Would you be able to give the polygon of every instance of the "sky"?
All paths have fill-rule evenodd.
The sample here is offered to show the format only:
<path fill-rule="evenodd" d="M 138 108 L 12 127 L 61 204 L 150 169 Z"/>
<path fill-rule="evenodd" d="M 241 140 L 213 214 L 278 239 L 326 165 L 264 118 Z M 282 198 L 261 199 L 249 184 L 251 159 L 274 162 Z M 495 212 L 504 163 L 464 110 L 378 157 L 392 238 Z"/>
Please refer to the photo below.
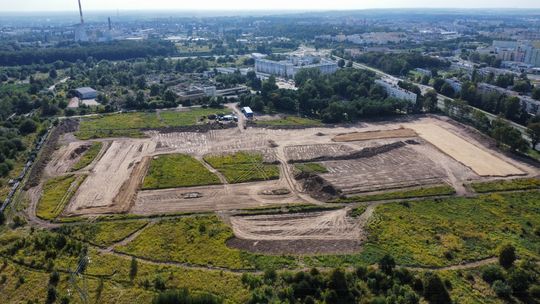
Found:
<path fill-rule="evenodd" d="M 165 9 L 184 10 L 302 10 L 339 10 L 385 8 L 540 8 L 540 0 L 418 0 L 336 0 L 330 1 L 300 0 L 185 0 L 82 0 L 83 10 L 161 10 Z M 0 0 L 0 11 L 65 11 L 78 10 L 77 0 Z"/>

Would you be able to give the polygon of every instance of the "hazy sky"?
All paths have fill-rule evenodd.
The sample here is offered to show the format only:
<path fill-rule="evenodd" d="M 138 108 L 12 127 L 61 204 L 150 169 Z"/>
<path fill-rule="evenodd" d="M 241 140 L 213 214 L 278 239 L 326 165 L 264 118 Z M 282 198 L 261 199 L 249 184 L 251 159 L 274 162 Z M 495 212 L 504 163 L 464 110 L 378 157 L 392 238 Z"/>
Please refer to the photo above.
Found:
<path fill-rule="evenodd" d="M 90 10 L 134 10 L 143 9 L 210 10 L 261 10 L 265 9 L 280 10 L 336 10 L 378 8 L 498 8 L 540 8 L 540 0 L 335 0 L 331 1 L 299 0 L 173 0 L 82 0 L 83 9 Z M 0 11 L 68 11 L 77 9 L 77 0 L 0 0 Z"/>

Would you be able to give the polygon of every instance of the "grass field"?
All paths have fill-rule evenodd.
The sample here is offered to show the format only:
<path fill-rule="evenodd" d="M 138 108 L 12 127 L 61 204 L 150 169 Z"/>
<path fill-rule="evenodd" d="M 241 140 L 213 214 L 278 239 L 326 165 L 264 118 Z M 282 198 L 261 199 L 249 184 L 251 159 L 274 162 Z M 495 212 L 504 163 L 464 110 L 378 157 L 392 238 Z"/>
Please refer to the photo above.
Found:
<path fill-rule="evenodd" d="M 493 192 L 500 191 L 523 190 L 534 189 L 540 189 L 540 179 L 536 178 L 525 178 L 523 179 L 501 180 L 488 182 L 476 183 L 472 183 L 468 185 L 476 192 L 481 193 Z"/>
<path fill-rule="evenodd" d="M 63 176 L 51 179 L 46 182 L 43 187 L 43 193 L 39 202 L 38 203 L 36 212 L 37 216 L 43 219 L 50 220 L 54 219 L 60 215 L 80 185 L 87 176 L 81 176 L 69 175 L 67 176 Z"/>
<path fill-rule="evenodd" d="M 301 172 L 310 173 L 326 173 L 328 172 L 327 168 L 322 165 L 318 163 L 303 163 L 299 164 L 295 164 L 295 168 Z"/>
<path fill-rule="evenodd" d="M 369 242 L 373 247 L 391 254 L 395 257 L 398 264 L 407 265 L 440 266 L 460 263 L 465 261 L 482 259 L 496 255 L 498 247 L 504 243 L 512 243 L 517 249 L 518 255 L 539 258 L 540 246 L 540 236 L 538 232 L 540 228 L 540 192 L 533 191 L 524 193 L 493 194 L 481 196 L 477 198 L 457 198 L 428 201 L 386 204 L 377 207 L 374 217 L 369 221 Z"/>
<path fill-rule="evenodd" d="M 173 127 L 180 126 L 187 126 L 194 125 L 202 119 L 209 115 L 219 113 L 224 113 L 228 111 L 224 110 L 208 108 L 194 108 L 188 111 L 164 111 L 160 112 L 160 116 L 163 122 L 167 126 Z"/>
<path fill-rule="evenodd" d="M 225 242 L 233 236 L 231 228 L 223 223 L 217 216 L 199 216 L 197 217 L 187 217 L 161 221 L 148 227 L 132 241 L 125 246 L 117 247 L 116 250 L 137 256 L 163 261 L 172 261 L 197 265 L 210 265 L 234 269 L 250 269 L 263 267 L 267 264 L 282 266 L 291 261 L 280 257 L 264 256 L 257 256 L 227 247 Z"/>
<path fill-rule="evenodd" d="M 119 222 L 111 222 L 89 223 L 84 223 L 86 224 L 64 226 L 58 231 L 73 238 L 100 246 L 105 247 L 109 246 L 122 240 L 145 226 L 148 223 L 144 221 L 123 221 Z"/>
<path fill-rule="evenodd" d="M 323 123 L 321 121 L 312 119 L 299 117 L 295 116 L 288 116 L 280 119 L 270 120 L 262 120 L 254 122 L 259 125 L 278 126 L 299 126 L 312 127 L 323 126 Z"/>
<path fill-rule="evenodd" d="M 445 185 L 437 185 L 439 186 L 425 187 L 409 190 L 393 192 L 388 192 L 377 194 L 360 196 L 356 196 L 345 198 L 340 198 L 330 202 L 332 203 L 350 203 L 359 202 L 378 201 L 382 200 L 403 199 L 426 197 L 434 196 L 451 195 L 455 193 L 455 190 L 451 186 Z"/>
<path fill-rule="evenodd" d="M 223 174 L 229 183 L 240 183 L 252 181 L 270 180 L 279 178 L 279 166 L 272 164 L 267 164 L 263 163 L 263 156 L 260 154 L 241 152 L 233 154 L 221 155 L 209 155 L 204 157 L 204 160 L 221 173 Z"/>
<path fill-rule="evenodd" d="M 189 155 L 179 154 L 173 154 L 169 155 L 162 155 L 152 160 L 148 173 L 144 180 L 142 189 L 159 189 L 207 185 L 220 184 L 219 178 L 202 165 L 199 161 Z"/>
<path fill-rule="evenodd" d="M 203 117 L 221 111 L 214 109 L 194 108 L 186 111 L 162 111 L 159 116 L 154 112 L 139 112 L 104 115 L 81 120 L 79 131 L 75 133 L 78 138 L 83 140 L 95 138 L 116 137 L 141 137 L 145 135 L 139 129 L 158 128 L 195 125 Z"/>
<path fill-rule="evenodd" d="M 71 169 L 71 171 L 77 171 L 82 169 L 88 166 L 96 157 L 99 153 L 103 145 L 101 142 L 94 142 L 88 150 L 84 153 L 80 159 Z"/>

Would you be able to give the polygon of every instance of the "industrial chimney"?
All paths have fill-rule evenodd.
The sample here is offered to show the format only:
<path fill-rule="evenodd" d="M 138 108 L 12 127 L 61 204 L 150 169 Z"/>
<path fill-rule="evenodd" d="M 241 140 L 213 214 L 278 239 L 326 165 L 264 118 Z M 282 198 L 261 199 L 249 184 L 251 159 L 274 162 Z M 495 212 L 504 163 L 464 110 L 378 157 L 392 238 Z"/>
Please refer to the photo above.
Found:
<path fill-rule="evenodd" d="M 83 14 L 82 9 L 81 2 L 82 1 L 78 0 L 78 2 L 80 14 L 81 25 L 84 24 Z"/>
<path fill-rule="evenodd" d="M 108 23 L 109 31 L 111 31 L 112 30 L 111 19 L 112 18 L 108 17 Z"/>

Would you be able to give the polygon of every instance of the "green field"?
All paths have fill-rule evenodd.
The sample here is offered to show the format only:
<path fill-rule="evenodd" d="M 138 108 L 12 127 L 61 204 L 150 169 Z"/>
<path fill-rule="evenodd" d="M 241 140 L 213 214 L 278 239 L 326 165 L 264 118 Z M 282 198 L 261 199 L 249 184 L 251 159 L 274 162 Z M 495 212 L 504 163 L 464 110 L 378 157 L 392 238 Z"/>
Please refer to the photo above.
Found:
<path fill-rule="evenodd" d="M 67 176 L 63 176 L 51 179 L 46 182 L 43 187 L 43 192 L 40 200 L 38 203 L 36 211 L 37 216 L 43 219 L 52 220 L 60 215 L 80 185 L 87 176 L 81 176 L 69 175 Z"/>
<path fill-rule="evenodd" d="M 80 124 L 79 131 L 75 133 L 78 138 L 83 140 L 95 138 L 118 137 L 143 137 L 144 135 L 140 129 L 150 129 L 168 127 L 188 126 L 197 124 L 200 119 L 210 114 L 216 113 L 221 111 L 214 109 L 194 108 L 186 111 L 162 111 L 159 115 L 155 112 L 139 112 L 105 115 L 89 118 L 82 119 Z"/>
<path fill-rule="evenodd" d="M 315 163 L 301 163 L 299 164 L 294 164 L 295 168 L 301 172 L 308 173 L 326 173 L 328 172 L 327 168 L 322 165 L 323 164 Z"/>
<path fill-rule="evenodd" d="M 78 225 L 66 225 L 59 228 L 59 232 L 63 233 L 73 238 L 100 246 L 105 247 L 109 246 L 122 240 L 145 226 L 148 223 L 144 221 L 122 221 L 120 222 L 110 222 L 90 223 L 86 223 Z"/>
<path fill-rule="evenodd" d="M 258 125 L 269 126 L 274 126 L 278 127 L 283 126 L 299 126 L 312 127 L 323 126 L 323 123 L 321 121 L 312 119 L 295 116 L 288 116 L 280 119 L 270 120 L 262 120 L 254 122 Z"/>
<path fill-rule="evenodd" d="M 451 186 L 445 185 L 438 185 L 438 186 L 415 188 L 417 189 L 393 192 L 387 192 L 378 194 L 359 196 L 354 196 L 346 198 L 340 198 L 330 202 L 332 203 L 345 203 L 364 202 L 385 200 L 404 199 L 425 197 L 436 196 L 451 195 L 455 193 L 455 190 Z"/>
<path fill-rule="evenodd" d="M 374 248 L 392 254 L 398 263 L 404 265 L 443 266 L 495 256 L 498 248 L 504 243 L 513 243 L 521 257 L 529 256 L 539 258 L 540 246 L 540 191 L 484 195 L 477 198 L 458 198 L 387 204 L 378 206 L 369 224 L 369 244 Z"/>
<path fill-rule="evenodd" d="M 219 178 L 205 167 L 197 160 L 189 155 L 179 154 L 172 154 L 168 155 L 161 155 L 151 161 L 150 167 L 147 175 L 144 180 L 142 189 L 157 189 L 172 188 L 196 186 L 220 184 Z"/>
<path fill-rule="evenodd" d="M 71 169 L 71 171 L 77 171 L 82 169 L 86 167 L 91 163 L 92 163 L 101 150 L 101 149 L 103 145 L 101 142 L 94 142 L 88 150 L 82 155 L 80 159 Z"/>
<path fill-rule="evenodd" d="M 221 173 L 223 174 L 229 183 L 241 183 L 245 182 L 266 180 L 279 179 L 279 166 L 272 164 L 265 164 L 263 161 L 263 156 L 260 154 L 243 152 L 239 152 L 234 154 L 218 155 L 208 155 L 204 157 L 204 160 Z"/>
<path fill-rule="evenodd" d="M 199 265 L 209 265 L 234 269 L 251 269 L 260 267 L 266 263 L 282 265 L 290 262 L 279 257 L 265 256 L 257 256 L 227 247 L 225 242 L 233 236 L 232 230 L 216 216 L 196 216 L 161 221 L 144 229 L 142 233 L 132 241 L 124 246 L 117 247 L 116 250 L 133 255 L 161 261 L 171 261 Z"/>
<path fill-rule="evenodd" d="M 468 185 L 476 192 L 481 193 L 493 192 L 500 191 L 523 190 L 534 189 L 540 189 L 540 179 L 536 178 L 525 178 L 523 179 L 501 180 L 488 182 L 476 183 L 472 183 Z"/>

